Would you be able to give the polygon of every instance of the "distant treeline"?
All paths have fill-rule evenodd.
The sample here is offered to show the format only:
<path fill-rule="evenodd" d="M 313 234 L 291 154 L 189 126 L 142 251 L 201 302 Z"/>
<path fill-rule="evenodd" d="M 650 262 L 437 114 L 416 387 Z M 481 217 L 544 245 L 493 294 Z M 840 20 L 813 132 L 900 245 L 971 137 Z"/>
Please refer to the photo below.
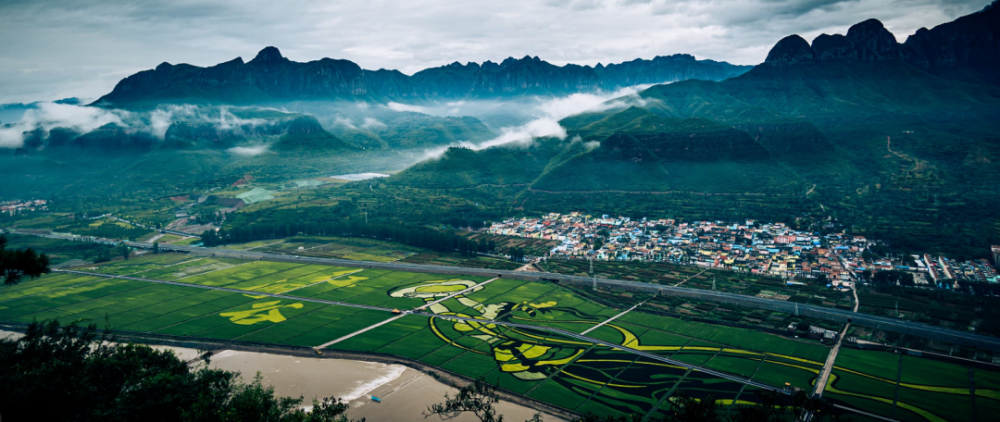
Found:
<path fill-rule="evenodd" d="M 378 224 L 366 224 L 358 222 L 338 222 L 334 223 L 317 223 L 255 224 L 224 229 L 217 231 L 210 230 L 201 234 L 204 246 L 214 246 L 229 243 L 236 243 L 267 239 L 281 238 L 299 235 L 369 238 L 392 241 L 441 252 L 459 252 L 466 255 L 491 252 L 497 247 L 494 241 L 477 241 L 449 232 L 444 232 L 426 228 L 411 228 Z"/>

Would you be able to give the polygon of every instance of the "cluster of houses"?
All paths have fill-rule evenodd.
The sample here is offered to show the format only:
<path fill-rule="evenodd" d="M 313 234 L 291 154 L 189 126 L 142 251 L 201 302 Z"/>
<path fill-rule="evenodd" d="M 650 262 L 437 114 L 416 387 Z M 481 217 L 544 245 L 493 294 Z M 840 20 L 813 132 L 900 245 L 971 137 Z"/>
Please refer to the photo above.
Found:
<path fill-rule="evenodd" d="M 932 282 L 942 288 L 953 281 L 980 282 L 996 283 L 1000 281 L 1000 276 L 989 260 L 985 259 L 966 261 L 958 261 L 939 256 L 913 255 L 913 259 L 918 271 L 928 273 L 928 282 Z"/>
<path fill-rule="evenodd" d="M 0 202 L 0 213 L 8 213 L 12 216 L 21 212 L 38 211 L 43 211 L 47 210 L 47 201 L 40 199 L 38 200 L 28 200 L 24 201 L 20 200 L 13 200 Z"/>
<path fill-rule="evenodd" d="M 865 251 L 879 242 L 862 237 L 836 233 L 822 234 L 792 229 L 782 223 L 764 223 L 752 220 L 737 222 L 708 221 L 678 222 L 673 219 L 637 220 L 626 217 L 594 216 L 573 212 L 568 214 L 550 213 L 538 218 L 522 218 L 496 222 L 484 230 L 492 234 L 554 240 L 561 242 L 549 252 L 548 258 L 569 259 L 661 261 L 746 272 L 786 278 L 826 278 L 832 286 L 839 286 L 857 280 L 859 273 L 891 270 L 915 272 L 921 281 L 941 283 L 963 280 L 998 282 L 997 273 L 988 260 L 961 262 L 927 256 L 877 256 Z"/>

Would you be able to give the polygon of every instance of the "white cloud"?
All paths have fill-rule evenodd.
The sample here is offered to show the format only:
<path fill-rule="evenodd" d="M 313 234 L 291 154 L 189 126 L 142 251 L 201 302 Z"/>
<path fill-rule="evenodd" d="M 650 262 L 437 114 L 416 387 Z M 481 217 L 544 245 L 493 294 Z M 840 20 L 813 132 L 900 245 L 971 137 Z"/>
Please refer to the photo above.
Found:
<path fill-rule="evenodd" d="M 352 120 L 349 118 L 342 117 L 338 115 L 334 119 L 333 124 L 336 128 L 336 126 L 342 126 L 348 129 L 354 130 L 357 129 Z"/>
<path fill-rule="evenodd" d="M 19 121 L 10 125 L 0 126 L 0 148 L 17 148 L 22 146 L 24 141 L 24 133 L 39 129 L 46 133 L 57 127 L 70 129 L 82 135 L 108 124 L 115 124 L 123 127 L 131 133 L 147 133 L 161 140 L 165 138 L 166 132 L 175 121 L 181 120 L 212 123 L 221 131 L 231 131 L 242 135 L 242 127 L 272 124 L 272 121 L 261 119 L 241 119 L 225 108 L 204 108 L 192 105 L 164 105 L 148 112 L 132 112 L 124 110 L 43 102 L 35 105 L 27 110 Z"/>
<path fill-rule="evenodd" d="M 456 146 L 479 150 L 499 145 L 512 144 L 529 145 L 535 138 L 554 137 L 560 139 L 565 139 L 567 135 L 565 129 L 557 121 L 567 117 L 585 112 L 598 112 L 615 108 L 623 108 L 632 104 L 644 105 L 644 100 L 638 97 L 637 93 L 651 85 L 642 85 L 624 88 L 613 92 L 603 92 L 583 94 L 573 94 L 568 96 L 542 100 L 534 106 L 536 118 L 520 126 L 505 127 L 500 129 L 501 133 L 498 137 L 478 144 L 464 141 L 447 146 L 430 149 L 425 154 L 425 158 L 436 158 L 445 152 L 449 147 Z"/>
<path fill-rule="evenodd" d="M 362 127 L 369 130 L 383 130 L 387 128 L 386 124 L 374 118 L 369 117 L 365 117 L 363 122 L 361 126 Z"/>
<path fill-rule="evenodd" d="M 256 156 L 268 151 L 268 148 L 265 144 L 260 146 L 243 146 L 233 147 L 226 150 L 231 154 L 241 156 Z"/>
<path fill-rule="evenodd" d="M 424 107 L 413 105 L 404 104 L 393 102 L 389 102 L 387 105 L 388 108 L 394 111 L 401 112 L 409 112 L 426 113 L 426 109 Z"/>
<path fill-rule="evenodd" d="M 126 126 L 122 119 L 130 117 L 130 113 L 123 111 L 110 111 L 98 108 L 52 103 L 39 103 L 37 107 L 26 111 L 20 121 L 8 127 L 0 127 L 0 148 L 17 148 L 23 145 L 24 138 L 23 133 L 39 129 L 47 132 L 56 127 L 68 128 L 81 133 L 86 133 L 105 125 L 112 123 Z"/>

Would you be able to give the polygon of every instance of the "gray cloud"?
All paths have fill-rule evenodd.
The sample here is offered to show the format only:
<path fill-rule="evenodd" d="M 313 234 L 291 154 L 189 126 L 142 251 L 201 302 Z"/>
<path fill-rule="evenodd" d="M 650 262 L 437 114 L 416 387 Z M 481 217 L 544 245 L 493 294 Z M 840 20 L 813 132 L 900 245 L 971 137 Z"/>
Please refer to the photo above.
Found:
<path fill-rule="evenodd" d="M 501 60 L 506 57 L 537 56 L 555 63 L 606 63 L 678 53 L 742 64 L 758 64 L 778 39 L 795 32 L 809 39 L 821 33 L 843 33 L 852 24 L 872 17 L 882 20 L 901 40 L 919 28 L 943 23 L 986 6 L 988 0 L 550 0 L 469 1 L 458 4 L 445 0 L 353 0 L 333 2 L 318 0 L 201 0 L 60 0 L 46 1 L 6 0 L 0 4 L 0 51 L 0 102 L 48 100 L 72 96 L 94 98 L 111 90 L 120 78 L 163 62 L 211 65 L 241 56 L 247 61 L 263 46 L 275 45 L 292 60 L 305 61 L 328 57 L 349 59 L 368 69 L 393 68 L 407 73 L 456 61 Z"/>

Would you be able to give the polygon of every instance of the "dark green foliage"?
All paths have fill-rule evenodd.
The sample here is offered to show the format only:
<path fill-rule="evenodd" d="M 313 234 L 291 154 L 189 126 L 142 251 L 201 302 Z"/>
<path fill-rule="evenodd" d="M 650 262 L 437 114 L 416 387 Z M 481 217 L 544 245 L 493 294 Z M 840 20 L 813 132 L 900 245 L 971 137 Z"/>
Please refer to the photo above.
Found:
<path fill-rule="evenodd" d="M 27 249 L 7 250 L 6 246 L 8 241 L 5 235 L 0 235 L 0 274 L 4 279 L 4 285 L 12 285 L 16 284 L 26 277 L 33 278 L 39 277 L 43 274 L 50 272 L 49 263 L 49 257 L 43 253 L 39 253 L 32 249 Z"/>
<path fill-rule="evenodd" d="M 477 151 L 461 148 L 451 148 L 439 159 L 425 161 L 391 178 L 390 183 L 427 188 L 463 188 L 493 185 L 527 187 L 539 191 L 595 193 L 599 191 L 686 191 L 732 193 L 772 193 L 789 194 L 798 191 L 801 179 L 771 159 L 767 150 L 744 131 L 703 119 L 677 119 L 661 117 L 645 109 L 633 107 L 594 115 L 575 116 L 560 122 L 567 127 L 569 136 L 565 141 L 553 138 L 538 139 L 530 145 L 505 145 Z"/>
<path fill-rule="evenodd" d="M 525 251 L 521 248 L 513 248 L 509 250 L 510 260 L 514 262 L 525 262 Z"/>
<path fill-rule="evenodd" d="M 496 412 L 495 405 L 499 403 L 500 398 L 496 391 L 498 386 L 488 383 L 483 377 L 476 379 L 474 383 L 461 387 L 457 395 L 452 397 L 446 393 L 445 402 L 431 405 L 424 414 L 425 418 L 436 414 L 443 419 L 450 419 L 464 413 L 471 413 L 482 422 L 504 422 L 504 417 Z M 526 422 L 541 422 L 540 414 L 535 414 L 533 418 Z"/>
<path fill-rule="evenodd" d="M 259 375 L 252 384 L 241 384 L 236 373 L 205 368 L 193 369 L 169 351 L 158 351 L 144 345 L 114 343 L 116 339 L 99 333 L 93 324 L 85 327 L 75 324 L 63 326 L 54 322 L 29 324 L 25 336 L 18 340 L 0 339 L 0 416 L 9 421 L 51 420 L 56 421 L 133 421 L 279 422 L 346 422 L 346 405 L 337 400 L 327 399 L 315 405 L 313 412 L 307 413 L 300 410 L 302 399 L 275 397 L 273 388 L 263 386 Z"/>
<path fill-rule="evenodd" d="M 86 236 L 91 236 L 110 239 L 119 239 L 136 240 L 150 233 L 149 229 L 136 226 L 125 227 L 113 222 L 105 222 L 95 226 L 91 226 L 85 221 L 80 224 L 72 228 L 73 233 Z"/>
<path fill-rule="evenodd" d="M 244 242 L 255 240 L 287 237 L 297 235 L 359 237 L 393 241 L 413 246 L 444 252 L 457 251 L 463 255 L 468 254 L 486 253 L 495 249 L 495 244 L 489 241 L 479 242 L 448 232 L 444 232 L 426 228 L 410 228 L 379 224 L 366 224 L 358 222 L 350 222 L 304 223 L 296 221 L 279 222 L 280 220 L 273 223 L 260 223 L 242 227 L 235 227 L 218 231 L 210 230 L 202 234 L 202 241 L 207 246 L 214 246 L 222 244 Z"/>
<path fill-rule="evenodd" d="M 359 149 L 355 146 L 347 143 L 326 131 L 314 117 L 300 117 L 292 120 L 287 124 L 286 131 L 274 146 L 274 150 L 301 150 L 316 153 L 322 151 L 353 150 Z"/>
<path fill-rule="evenodd" d="M 702 399 L 693 398 L 682 392 L 671 398 L 671 407 L 662 421 L 667 422 L 777 422 L 800 418 L 801 414 L 812 413 L 812 421 L 833 420 L 843 420 L 839 411 L 826 401 L 820 398 L 812 398 L 801 390 L 790 396 L 771 391 L 759 391 L 753 405 L 739 405 L 726 414 L 722 405 L 711 395 Z"/>
<path fill-rule="evenodd" d="M 7 235 L 7 247 L 20 249 L 29 248 L 46 254 L 52 264 L 58 264 L 73 259 L 79 259 L 89 261 L 95 261 L 104 255 L 110 261 L 109 246 L 98 243 L 79 241 L 68 241 L 32 236 L 15 235 Z"/>
<path fill-rule="evenodd" d="M 861 273 L 864 279 L 876 284 L 900 285 L 905 286 L 912 286 L 915 284 L 913 274 L 911 273 L 900 271 L 880 271 L 874 274 L 870 271 L 865 271 Z"/>

